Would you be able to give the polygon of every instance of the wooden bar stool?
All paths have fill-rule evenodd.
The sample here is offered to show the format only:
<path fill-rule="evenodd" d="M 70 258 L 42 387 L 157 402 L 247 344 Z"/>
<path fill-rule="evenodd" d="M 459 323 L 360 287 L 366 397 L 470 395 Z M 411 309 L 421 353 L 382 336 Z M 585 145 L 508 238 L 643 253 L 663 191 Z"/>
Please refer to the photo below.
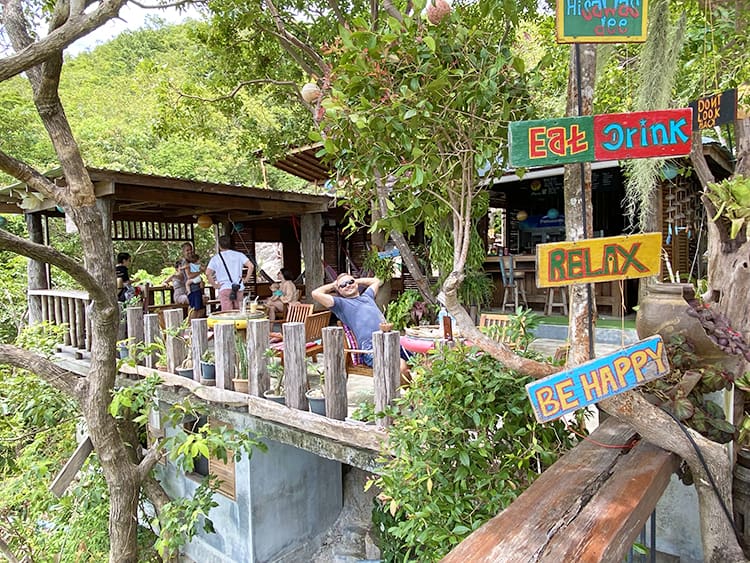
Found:
<path fill-rule="evenodd" d="M 552 315 L 553 309 L 557 307 L 562 309 L 562 315 L 568 315 L 567 296 L 567 287 L 551 287 L 547 289 L 547 294 L 545 310 L 545 315 L 549 316 Z M 559 297 L 555 296 L 559 291 Z"/>
<path fill-rule="evenodd" d="M 528 304 L 524 287 L 525 275 L 524 271 L 515 271 L 515 261 L 513 255 L 505 255 L 500 257 L 499 263 L 500 267 L 502 280 L 504 287 L 503 300 L 501 309 L 504 311 L 507 306 L 511 306 L 514 313 L 519 308 L 519 295 L 522 300 L 524 305 L 528 308 Z M 509 299 L 512 293 L 512 301 Z"/>

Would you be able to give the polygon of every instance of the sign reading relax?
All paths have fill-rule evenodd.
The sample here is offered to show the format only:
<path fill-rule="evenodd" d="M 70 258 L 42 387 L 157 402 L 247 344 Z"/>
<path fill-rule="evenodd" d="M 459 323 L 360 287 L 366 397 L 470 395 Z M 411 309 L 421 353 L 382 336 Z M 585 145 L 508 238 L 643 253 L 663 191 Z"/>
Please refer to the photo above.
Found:
<path fill-rule="evenodd" d="M 639 158 L 683 156 L 690 153 L 692 121 L 692 108 L 572 117 L 554 119 L 511 122 L 509 130 L 510 160 L 512 166 L 519 167 L 581 162 Z"/>
<path fill-rule="evenodd" d="M 538 422 L 547 422 L 584 407 L 629 390 L 643 383 L 666 375 L 670 370 L 664 344 L 660 336 L 654 336 L 606 357 L 600 358 L 530 383 L 525 386 Z"/>
<path fill-rule="evenodd" d="M 638 278 L 659 274 L 662 234 L 657 232 L 625 236 L 585 239 L 573 242 L 558 242 L 536 245 L 537 256 L 537 287 L 550 287 L 570 285 L 576 283 L 589 283 Z"/>

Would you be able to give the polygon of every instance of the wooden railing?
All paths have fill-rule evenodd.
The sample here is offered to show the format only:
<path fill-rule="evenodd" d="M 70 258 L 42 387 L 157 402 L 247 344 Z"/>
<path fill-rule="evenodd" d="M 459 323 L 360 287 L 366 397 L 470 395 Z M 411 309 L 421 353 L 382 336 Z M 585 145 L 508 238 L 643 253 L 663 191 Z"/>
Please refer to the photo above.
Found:
<path fill-rule="evenodd" d="M 41 306 L 42 320 L 54 324 L 67 324 L 68 329 L 65 334 L 63 345 L 68 346 L 80 351 L 90 351 L 91 326 L 87 312 L 87 307 L 89 303 L 89 296 L 87 292 L 76 290 L 28 290 L 29 299 L 38 299 Z"/>
<path fill-rule="evenodd" d="M 679 462 L 676 456 L 641 440 L 631 448 L 626 446 L 637 436 L 631 427 L 610 417 L 590 436 L 549 468 L 513 503 L 466 538 L 443 559 L 441 563 L 488 562 L 508 562 L 623 561 L 658 502 Z"/>

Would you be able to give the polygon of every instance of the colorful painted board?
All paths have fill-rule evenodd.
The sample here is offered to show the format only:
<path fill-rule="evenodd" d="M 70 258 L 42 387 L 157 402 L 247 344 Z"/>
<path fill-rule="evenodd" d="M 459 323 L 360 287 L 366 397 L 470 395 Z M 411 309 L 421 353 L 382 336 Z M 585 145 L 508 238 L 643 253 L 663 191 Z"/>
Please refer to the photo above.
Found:
<path fill-rule="evenodd" d="M 572 43 L 645 42 L 647 32 L 647 16 L 648 0 L 557 0 L 556 21 L 557 42 L 562 43 Z"/>
<path fill-rule="evenodd" d="M 536 282 L 538 288 L 563 286 L 579 283 L 591 283 L 645 277 L 659 274 L 661 250 L 662 234 L 658 232 L 625 236 L 586 239 L 573 242 L 558 242 L 536 245 Z"/>
<path fill-rule="evenodd" d="M 692 127 L 693 131 L 699 131 L 705 129 L 710 129 L 715 126 L 730 123 L 735 120 L 737 103 L 737 89 L 731 89 L 722 93 L 702 98 L 688 104 L 693 110 L 693 123 Z"/>
<path fill-rule="evenodd" d="M 557 419 L 566 414 L 632 389 L 645 382 L 659 378 L 669 373 L 670 369 L 663 340 L 660 336 L 654 336 L 608 356 L 596 359 L 575 367 L 526 384 L 526 388 L 536 417 L 539 422 L 546 422 Z"/>
<path fill-rule="evenodd" d="M 509 128 L 510 160 L 512 166 L 519 167 L 623 159 L 682 156 L 689 154 L 691 141 L 692 108 L 586 116 L 516 122 L 511 122 Z"/>

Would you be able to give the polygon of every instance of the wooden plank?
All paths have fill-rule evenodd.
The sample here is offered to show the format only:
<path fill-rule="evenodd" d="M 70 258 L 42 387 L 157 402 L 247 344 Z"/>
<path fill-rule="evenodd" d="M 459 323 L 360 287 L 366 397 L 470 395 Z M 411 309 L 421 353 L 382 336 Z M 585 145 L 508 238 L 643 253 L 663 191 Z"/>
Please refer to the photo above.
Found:
<path fill-rule="evenodd" d="M 612 471 L 612 477 L 590 500 L 566 529 L 555 535 L 539 558 L 539 562 L 575 561 L 579 562 L 624 561 L 629 551 L 667 486 L 671 476 L 679 467 L 679 457 L 653 445 L 642 441 L 626 456 L 621 457 Z"/>
<path fill-rule="evenodd" d="M 587 239 L 569 242 L 564 241 L 536 245 L 536 284 L 538 288 L 564 286 L 579 283 L 591 283 L 630 279 L 658 275 L 660 271 L 662 233 L 657 232 L 633 235 Z"/>
<path fill-rule="evenodd" d="M 400 372 L 400 362 L 399 358 L 400 344 L 398 333 L 393 331 L 386 333 L 377 330 L 373 335 L 373 380 L 375 400 L 375 411 L 382 411 L 391 404 L 393 400 L 399 396 Z M 391 416 L 377 419 L 376 424 L 384 427 L 392 425 Z"/>
<path fill-rule="evenodd" d="M 200 383 L 201 373 L 200 361 L 204 351 L 208 349 L 208 335 L 207 318 L 191 319 L 191 350 L 187 352 L 192 354 L 193 364 L 193 380 Z"/>
<path fill-rule="evenodd" d="M 308 388 L 305 357 L 305 336 L 304 323 L 296 322 L 287 322 L 282 325 L 284 344 L 284 393 L 287 407 L 308 411 L 309 405 L 305 394 Z"/>
<path fill-rule="evenodd" d="M 144 342 L 144 314 L 143 309 L 140 305 L 136 307 L 127 307 L 126 312 L 127 329 L 129 338 L 129 345 L 134 346 Z M 139 363 L 143 361 L 142 358 Z"/>
<path fill-rule="evenodd" d="M 186 356 L 184 341 L 180 338 L 167 334 L 165 340 L 167 359 L 167 368 L 171 373 L 175 373 L 175 368 L 183 362 Z M 183 317 L 183 313 L 182 309 L 169 309 L 164 312 L 164 323 L 166 329 L 177 329 L 182 323 Z"/>
<path fill-rule="evenodd" d="M 270 389 L 270 376 L 267 369 L 268 361 L 264 354 L 269 345 L 270 323 L 268 320 L 248 320 L 247 326 L 248 388 L 248 394 L 256 396 L 263 396 L 264 392 Z"/>
<path fill-rule="evenodd" d="M 50 491 L 58 498 L 62 496 L 81 468 L 83 464 L 93 450 L 93 443 L 87 434 L 85 439 L 80 443 L 74 453 L 50 485 Z"/>
<path fill-rule="evenodd" d="M 161 329 L 157 314 L 146 314 L 143 318 L 144 323 L 143 327 L 144 337 L 144 341 L 146 345 L 153 344 L 162 338 Z M 157 354 L 153 352 L 145 357 L 144 365 L 149 368 L 154 368 L 157 363 Z"/>
<path fill-rule="evenodd" d="M 666 375 L 670 370 L 665 347 L 661 336 L 657 335 L 611 354 L 531 382 L 526 385 L 526 390 L 536 417 L 539 422 L 547 422 L 561 417 L 566 414 L 634 388 L 643 383 Z"/>
<path fill-rule="evenodd" d="M 323 358 L 325 382 L 324 387 L 324 394 L 326 398 L 326 416 L 333 419 L 344 420 L 348 411 L 347 388 L 346 390 L 347 377 L 344 352 L 344 330 L 340 327 L 327 327 L 322 329 L 322 338 L 324 354 Z"/>
<path fill-rule="evenodd" d="M 567 0 L 557 0 L 556 21 L 556 34 L 558 43 L 611 43 L 646 42 L 648 24 L 647 20 L 648 6 L 648 0 L 643 0 L 639 3 L 602 0 L 595 2 L 571 2 Z"/>
<path fill-rule="evenodd" d="M 221 322 L 214 325 L 214 344 L 216 363 L 216 387 L 223 389 L 231 389 L 235 366 L 235 328 L 234 323 Z"/>
<path fill-rule="evenodd" d="M 499 561 L 506 563 L 525 563 L 536 559 L 558 535 L 563 542 L 568 528 L 581 513 L 587 502 L 605 486 L 617 482 L 620 471 L 612 472 L 615 467 L 626 467 L 629 459 L 636 459 L 631 471 L 636 471 L 643 458 L 631 458 L 626 450 L 602 446 L 598 444 L 614 446 L 627 444 L 637 435 L 632 428 L 610 416 L 591 436 L 591 440 L 583 441 L 549 468 L 507 508 L 470 535 L 443 559 L 441 563 L 493 563 Z M 651 471 L 653 484 L 640 491 L 627 488 L 629 494 L 636 494 L 637 502 L 652 506 L 658 501 L 658 483 L 665 478 L 660 473 L 671 473 L 674 461 L 659 456 L 656 464 L 642 467 L 644 472 Z M 614 491 L 627 484 L 633 473 L 623 473 L 622 485 L 615 485 Z M 545 561 L 578 561 L 559 556 Z M 596 559 L 615 562 L 616 559 Z M 610 502 L 616 500 L 610 495 Z"/>

